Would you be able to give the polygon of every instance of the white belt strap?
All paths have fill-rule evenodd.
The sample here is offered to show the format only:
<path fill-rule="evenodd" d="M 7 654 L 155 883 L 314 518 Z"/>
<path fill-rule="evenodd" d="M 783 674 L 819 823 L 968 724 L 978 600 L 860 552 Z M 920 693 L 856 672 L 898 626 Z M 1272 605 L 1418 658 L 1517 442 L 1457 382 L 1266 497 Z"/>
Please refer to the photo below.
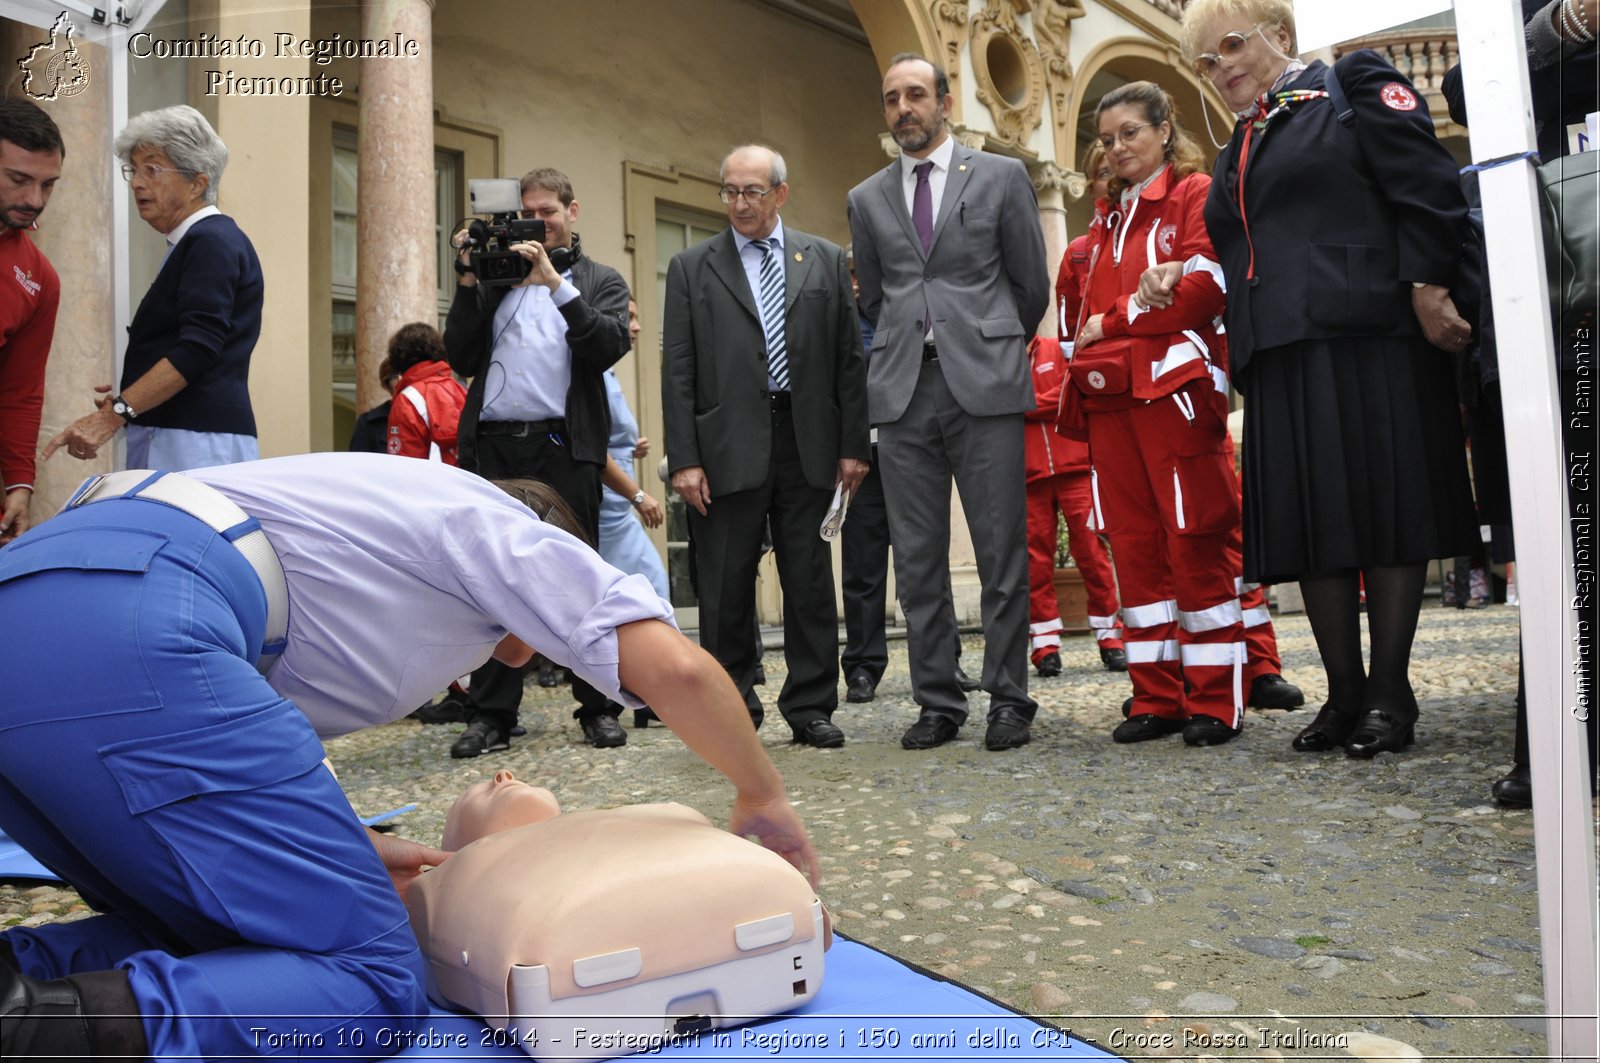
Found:
<path fill-rule="evenodd" d="M 286 582 L 279 560 L 259 522 L 219 492 L 195 480 L 173 473 L 162 473 L 149 470 L 128 470 L 87 479 L 68 501 L 65 509 L 117 497 L 134 497 L 162 503 L 197 518 L 232 544 L 256 573 L 266 596 L 267 612 L 264 645 L 256 668 L 264 675 L 285 649 L 289 608 Z"/>

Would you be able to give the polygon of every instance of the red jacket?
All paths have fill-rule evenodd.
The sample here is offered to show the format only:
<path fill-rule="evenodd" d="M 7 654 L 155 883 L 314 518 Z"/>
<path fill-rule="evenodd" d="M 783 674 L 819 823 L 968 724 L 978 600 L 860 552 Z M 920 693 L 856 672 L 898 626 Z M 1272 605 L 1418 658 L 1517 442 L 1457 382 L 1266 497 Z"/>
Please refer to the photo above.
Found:
<path fill-rule="evenodd" d="M 1056 282 L 1056 292 L 1058 315 L 1058 333 L 1065 340 L 1070 340 L 1076 333 L 1082 298 L 1082 287 L 1087 274 L 1090 255 L 1089 234 L 1085 233 L 1071 241 L 1061 261 Z M 1100 221 L 1104 200 L 1096 206 L 1095 221 Z"/>
<path fill-rule="evenodd" d="M 35 453 L 38 448 L 47 359 L 51 348 L 60 292 L 56 271 L 23 230 L 0 227 L 0 494 L 20 486 L 33 487 L 35 476 Z"/>
<path fill-rule="evenodd" d="M 465 389 L 454 378 L 447 363 L 441 360 L 415 364 L 401 376 L 389 416 L 387 450 L 391 454 L 431 459 L 437 446 L 437 459 L 453 466 L 458 464 L 458 426 L 466 398 Z"/>
<path fill-rule="evenodd" d="M 1025 413 L 1026 481 L 1030 483 L 1068 472 L 1087 471 L 1090 465 L 1087 443 L 1067 438 L 1056 432 L 1055 423 L 1062 385 L 1066 378 L 1066 364 L 1058 339 L 1040 336 L 1031 341 L 1029 346 L 1036 403 L 1034 409 Z"/>
<path fill-rule="evenodd" d="M 1091 359 L 1125 351 L 1133 400 L 1149 401 L 1171 394 L 1193 380 L 1211 378 L 1221 392 L 1226 386 L 1226 345 L 1218 326 L 1225 302 L 1222 274 L 1202 216 L 1211 178 L 1198 172 L 1171 184 L 1173 172 L 1169 165 L 1146 187 L 1124 216 L 1103 200 L 1087 236 L 1090 260 L 1084 292 L 1085 319 L 1103 313 L 1101 342 L 1074 351 L 1074 359 Z M 1144 308 L 1132 300 L 1142 274 L 1150 265 L 1171 261 L 1184 263 L 1184 273 L 1174 289 L 1172 305 L 1164 309 Z"/>

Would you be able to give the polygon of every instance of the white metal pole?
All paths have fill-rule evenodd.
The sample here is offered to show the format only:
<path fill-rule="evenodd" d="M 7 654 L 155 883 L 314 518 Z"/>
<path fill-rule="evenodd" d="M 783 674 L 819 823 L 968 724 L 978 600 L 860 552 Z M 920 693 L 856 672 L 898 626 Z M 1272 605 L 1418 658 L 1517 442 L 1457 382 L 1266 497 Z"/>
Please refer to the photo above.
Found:
<path fill-rule="evenodd" d="M 1596 899 L 1596 849 L 1585 732 L 1572 664 L 1579 628 L 1574 611 L 1575 577 L 1567 498 L 1568 459 L 1561 438 L 1561 410 L 1534 164 L 1516 161 L 1481 171 L 1480 178 L 1494 315 L 1497 326 L 1505 425 L 1515 527 L 1534 810 L 1537 885 L 1550 1059 L 1595 1061 L 1597 1048 Z M 1521 156 L 1535 147 L 1524 33 L 1518 4 L 1465 0 L 1454 5 L 1475 164 Z"/>

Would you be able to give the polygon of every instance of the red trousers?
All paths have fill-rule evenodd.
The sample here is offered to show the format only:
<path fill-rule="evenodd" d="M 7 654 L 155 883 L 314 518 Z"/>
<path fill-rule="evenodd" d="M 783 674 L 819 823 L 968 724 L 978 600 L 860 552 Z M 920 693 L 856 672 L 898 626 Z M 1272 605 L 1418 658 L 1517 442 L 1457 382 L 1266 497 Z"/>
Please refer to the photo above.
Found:
<path fill-rule="evenodd" d="M 1215 716 L 1234 729 L 1242 725 L 1245 696 L 1245 633 L 1238 589 L 1239 559 L 1230 549 L 1240 537 L 1239 484 L 1224 449 L 1226 404 L 1206 379 L 1164 398 L 1122 410 L 1089 412 L 1087 418 L 1093 474 L 1094 522 L 1110 539 L 1123 608 L 1124 635 L 1135 700 L 1132 712 L 1180 719 L 1195 715 Z"/>
<path fill-rule="evenodd" d="M 1065 518 L 1069 536 L 1069 551 L 1084 580 L 1090 625 L 1100 648 L 1122 648 L 1117 589 L 1110 556 L 1088 521 L 1092 504 L 1091 475 L 1088 469 L 1061 473 L 1029 482 L 1026 491 L 1029 574 L 1030 649 L 1035 664 L 1044 654 L 1059 650 L 1063 626 L 1053 583 L 1057 540 L 1057 511 Z"/>

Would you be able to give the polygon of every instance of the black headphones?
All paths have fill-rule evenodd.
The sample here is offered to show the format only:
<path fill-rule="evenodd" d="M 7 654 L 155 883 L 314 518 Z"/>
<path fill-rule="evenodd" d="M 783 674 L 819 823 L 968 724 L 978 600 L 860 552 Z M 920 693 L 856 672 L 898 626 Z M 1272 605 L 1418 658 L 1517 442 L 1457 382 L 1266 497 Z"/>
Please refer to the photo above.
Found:
<path fill-rule="evenodd" d="M 579 235 L 573 231 L 570 248 L 562 247 L 547 250 L 547 255 L 553 268 L 559 273 L 564 273 L 571 269 L 583 256 Z"/>

